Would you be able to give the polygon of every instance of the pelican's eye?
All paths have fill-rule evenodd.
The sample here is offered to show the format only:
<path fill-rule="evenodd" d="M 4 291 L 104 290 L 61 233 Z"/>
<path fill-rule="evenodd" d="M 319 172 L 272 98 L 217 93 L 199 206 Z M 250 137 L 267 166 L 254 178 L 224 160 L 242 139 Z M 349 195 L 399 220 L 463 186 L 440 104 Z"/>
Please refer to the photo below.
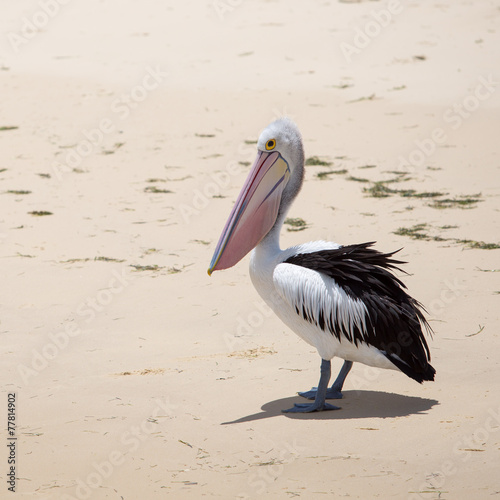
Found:
<path fill-rule="evenodd" d="M 276 145 L 276 141 L 275 139 L 271 139 L 267 141 L 265 146 L 267 151 L 274 149 Z"/>

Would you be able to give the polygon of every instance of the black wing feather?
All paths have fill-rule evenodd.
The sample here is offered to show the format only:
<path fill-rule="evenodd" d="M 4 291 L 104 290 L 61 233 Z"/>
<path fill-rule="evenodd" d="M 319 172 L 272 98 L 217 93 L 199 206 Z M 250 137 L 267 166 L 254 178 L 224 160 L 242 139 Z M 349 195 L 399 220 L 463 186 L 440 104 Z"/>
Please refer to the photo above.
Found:
<path fill-rule="evenodd" d="M 422 330 L 423 325 L 429 334 L 433 332 L 423 314 L 424 307 L 406 292 L 406 285 L 390 271 L 395 270 L 405 272 L 397 266 L 406 263 L 392 258 L 399 250 L 389 253 L 383 253 L 371 248 L 374 242 L 343 246 L 337 249 L 298 254 L 288 258 L 285 262 L 314 270 L 332 278 L 351 297 L 363 301 L 368 312 L 366 320 L 367 333 L 363 334 L 357 331 L 351 332 L 339 331 L 338 325 L 335 325 L 321 314 L 317 325 L 324 331 L 325 327 L 340 340 L 342 333 L 347 336 L 349 341 L 356 343 L 363 341 L 383 351 L 388 359 L 407 375 L 419 382 L 426 380 L 434 380 L 435 369 L 429 364 L 430 352 Z M 303 310 L 301 315 L 308 321 L 314 320 Z"/>

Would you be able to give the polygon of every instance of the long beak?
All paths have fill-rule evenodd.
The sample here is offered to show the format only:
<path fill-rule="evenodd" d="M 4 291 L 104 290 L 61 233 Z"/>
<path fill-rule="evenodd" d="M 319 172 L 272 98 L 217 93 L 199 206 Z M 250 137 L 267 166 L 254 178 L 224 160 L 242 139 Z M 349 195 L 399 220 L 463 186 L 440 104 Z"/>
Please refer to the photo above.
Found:
<path fill-rule="evenodd" d="M 277 152 L 266 152 L 260 151 L 247 178 L 223 230 L 216 248 L 208 272 L 209 276 L 215 270 L 226 269 L 236 264 L 250 251 L 256 247 L 273 226 L 276 221 L 281 200 L 282 192 L 290 177 L 290 169 L 285 159 Z"/>

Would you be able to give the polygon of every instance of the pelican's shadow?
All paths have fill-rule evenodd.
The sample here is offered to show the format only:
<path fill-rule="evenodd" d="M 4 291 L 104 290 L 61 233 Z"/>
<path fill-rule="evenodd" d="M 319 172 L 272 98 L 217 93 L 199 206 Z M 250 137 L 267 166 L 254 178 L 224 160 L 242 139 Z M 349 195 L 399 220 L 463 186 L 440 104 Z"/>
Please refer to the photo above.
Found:
<path fill-rule="evenodd" d="M 293 407 L 294 403 L 302 403 L 306 400 L 299 396 L 279 399 L 266 403 L 261 407 L 262 412 L 253 414 L 231 421 L 222 423 L 222 425 L 241 423 L 279 416 L 280 415 L 293 419 L 336 420 L 370 418 L 392 418 L 425 413 L 438 403 L 437 400 L 380 391 L 370 391 L 348 390 L 343 392 L 344 398 L 340 400 L 327 400 L 342 409 L 338 410 L 307 413 L 283 413 L 282 410 Z"/>

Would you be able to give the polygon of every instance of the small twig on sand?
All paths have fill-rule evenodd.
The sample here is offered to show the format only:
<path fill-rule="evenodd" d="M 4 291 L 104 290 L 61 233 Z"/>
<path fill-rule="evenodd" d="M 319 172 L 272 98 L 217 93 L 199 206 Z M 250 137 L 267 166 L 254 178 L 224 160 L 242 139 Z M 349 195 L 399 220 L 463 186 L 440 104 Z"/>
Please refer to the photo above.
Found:
<path fill-rule="evenodd" d="M 468 337 L 471 337 L 476 335 L 480 333 L 484 330 L 485 326 L 483 326 L 479 325 L 479 330 L 476 332 L 472 334 L 466 335 L 464 336 Z"/>

